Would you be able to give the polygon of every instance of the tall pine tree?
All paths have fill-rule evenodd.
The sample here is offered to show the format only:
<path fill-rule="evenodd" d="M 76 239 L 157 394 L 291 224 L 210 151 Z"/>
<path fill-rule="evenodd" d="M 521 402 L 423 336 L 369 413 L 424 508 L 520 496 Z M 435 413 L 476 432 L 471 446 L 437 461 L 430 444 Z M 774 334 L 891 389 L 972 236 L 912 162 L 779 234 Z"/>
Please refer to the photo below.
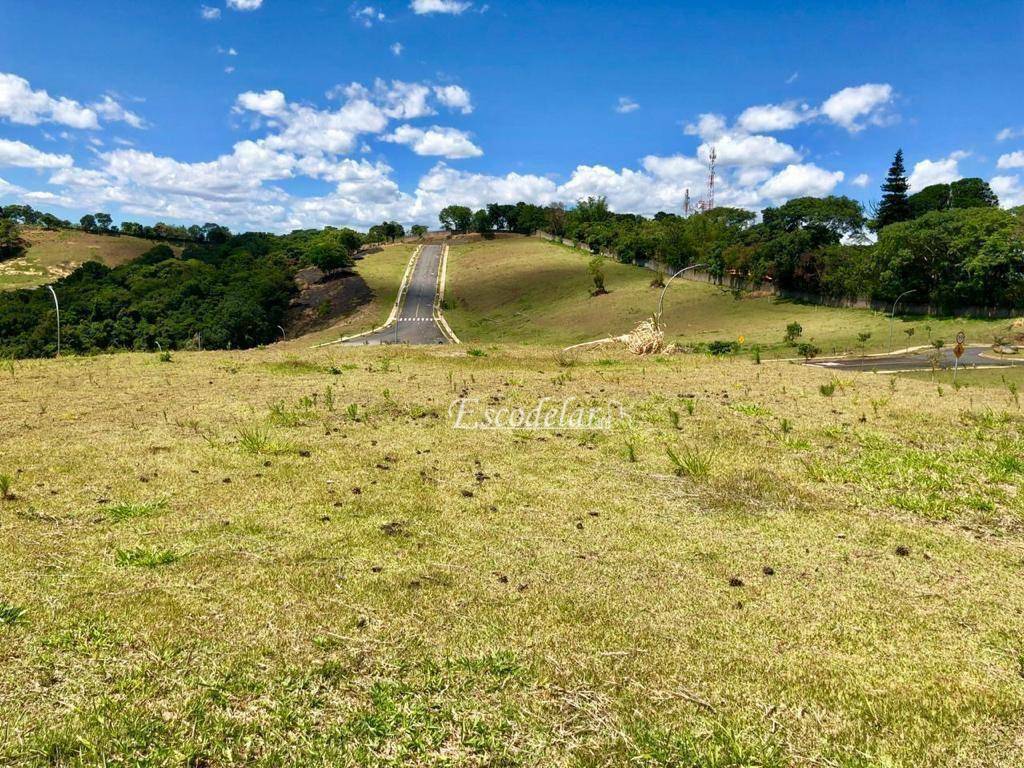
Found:
<path fill-rule="evenodd" d="M 882 186 L 883 196 L 876 212 L 875 229 L 880 229 L 893 223 L 909 220 L 913 217 L 908 195 L 909 185 L 904 164 L 902 149 L 897 152 L 890 168 L 885 182 Z"/>

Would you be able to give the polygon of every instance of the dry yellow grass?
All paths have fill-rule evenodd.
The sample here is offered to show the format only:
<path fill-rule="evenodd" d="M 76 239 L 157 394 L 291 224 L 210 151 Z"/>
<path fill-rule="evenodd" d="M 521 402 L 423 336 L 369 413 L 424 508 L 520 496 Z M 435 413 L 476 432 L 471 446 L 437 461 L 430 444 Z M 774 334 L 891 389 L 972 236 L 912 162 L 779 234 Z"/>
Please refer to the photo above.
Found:
<path fill-rule="evenodd" d="M 19 258 L 0 263 L 0 290 L 32 287 L 53 281 L 69 274 L 76 268 L 89 261 L 97 261 L 111 267 L 130 262 L 157 245 L 156 241 L 124 236 L 115 237 L 90 234 L 71 230 L 51 231 L 39 229 L 25 229 L 24 238 L 29 245 L 25 254 Z M 182 250 L 180 246 L 172 246 L 176 253 Z"/>
<path fill-rule="evenodd" d="M 0 475 L 10 475 L 10 496 L 0 509 L 0 764 L 382 765 L 1017 766 L 1024 760 L 1024 577 L 1021 542 L 1022 414 L 1009 392 L 971 389 L 938 393 L 934 384 L 863 375 L 837 381 L 821 370 L 684 356 L 640 360 L 614 350 L 560 359 L 553 349 L 392 349 L 332 348 L 321 351 L 176 354 L 168 364 L 146 355 L 25 362 L 0 369 Z M 611 432 L 512 433 L 452 430 L 447 407 L 459 395 L 527 407 L 542 397 L 621 401 L 634 418 Z"/>

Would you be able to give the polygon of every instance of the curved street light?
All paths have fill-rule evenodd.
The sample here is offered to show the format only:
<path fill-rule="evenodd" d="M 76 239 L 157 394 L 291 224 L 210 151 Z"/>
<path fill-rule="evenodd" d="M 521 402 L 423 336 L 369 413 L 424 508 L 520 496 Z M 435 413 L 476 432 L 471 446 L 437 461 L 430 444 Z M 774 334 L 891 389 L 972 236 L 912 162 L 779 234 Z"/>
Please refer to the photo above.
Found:
<path fill-rule="evenodd" d="M 706 267 L 706 264 L 696 264 L 684 268 L 673 274 L 665 284 L 659 301 L 658 310 L 656 317 L 659 324 L 663 313 L 663 307 L 665 298 L 669 285 L 677 278 L 688 271 Z"/>
<path fill-rule="evenodd" d="M 47 288 L 51 294 L 55 303 L 57 324 L 57 350 L 56 355 L 59 359 L 61 350 L 61 335 L 60 312 L 58 297 L 55 291 L 51 285 L 46 285 Z"/>
<path fill-rule="evenodd" d="M 897 306 L 902 299 L 911 294 L 916 292 L 916 289 L 912 289 L 905 292 L 897 298 L 893 305 L 890 321 L 890 331 L 888 351 L 892 353 L 894 322 L 896 310 Z"/>

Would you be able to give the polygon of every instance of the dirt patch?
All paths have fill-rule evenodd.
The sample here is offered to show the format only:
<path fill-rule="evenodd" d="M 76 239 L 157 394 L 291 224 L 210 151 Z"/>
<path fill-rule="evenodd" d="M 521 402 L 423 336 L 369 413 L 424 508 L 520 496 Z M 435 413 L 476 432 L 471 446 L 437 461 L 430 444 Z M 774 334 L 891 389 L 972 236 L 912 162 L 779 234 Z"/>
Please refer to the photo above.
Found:
<path fill-rule="evenodd" d="M 363 278 L 354 272 L 340 271 L 326 275 L 319 269 L 311 268 L 300 271 L 295 277 L 301 293 L 292 302 L 285 323 L 290 338 L 326 329 L 330 327 L 372 301 L 374 294 Z"/>

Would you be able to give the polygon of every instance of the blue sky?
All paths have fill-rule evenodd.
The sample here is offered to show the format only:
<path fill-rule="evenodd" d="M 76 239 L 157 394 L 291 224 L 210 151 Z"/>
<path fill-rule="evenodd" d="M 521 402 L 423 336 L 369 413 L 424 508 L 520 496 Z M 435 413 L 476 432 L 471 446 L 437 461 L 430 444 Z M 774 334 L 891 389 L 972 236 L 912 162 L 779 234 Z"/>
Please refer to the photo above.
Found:
<path fill-rule="evenodd" d="M 684 6 L 681 2 L 571 2 L 436 0 L 205 0 L 112 0 L 87 7 L 69 0 L 23 3 L 0 24 L 0 201 L 23 201 L 74 219 L 86 211 L 107 210 L 120 220 L 224 223 L 236 229 L 284 230 L 329 224 L 364 227 L 388 218 L 436 225 L 437 210 L 447 203 L 484 204 L 489 201 L 571 202 L 586 195 L 606 195 L 616 211 L 679 210 L 687 187 L 695 199 L 703 193 L 706 155 L 713 145 L 720 159 L 719 202 L 757 209 L 802 194 L 845 194 L 871 202 L 897 146 L 904 148 L 915 186 L 974 175 L 989 179 L 1007 206 L 1024 203 L 1024 2 L 924 2 L 737 2 Z"/>

